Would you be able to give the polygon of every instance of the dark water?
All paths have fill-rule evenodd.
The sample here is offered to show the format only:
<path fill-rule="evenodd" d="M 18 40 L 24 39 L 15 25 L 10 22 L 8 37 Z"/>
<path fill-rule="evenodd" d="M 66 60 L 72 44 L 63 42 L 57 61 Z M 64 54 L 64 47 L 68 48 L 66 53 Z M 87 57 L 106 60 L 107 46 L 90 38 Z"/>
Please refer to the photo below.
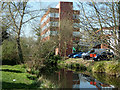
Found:
<path fill-rule="evenodd" d="M 57 85 L 61 88 L 82 88 L 80 89 L 85 88 L 96 88 L 96 90 L 99 90 L 101 88 L 106 88 L 110 90 L 112 90 L 112 88 L 120 88 L 120 78 L 117 78 L 113 76 L 109 76 L 105 74 L 95 73 L 87 75 L 88 74 L 79 73 L 71 71 L 71 70 L 62 69 L 57 72 L 49 76 L 46 77 L 48 78 Z"/>

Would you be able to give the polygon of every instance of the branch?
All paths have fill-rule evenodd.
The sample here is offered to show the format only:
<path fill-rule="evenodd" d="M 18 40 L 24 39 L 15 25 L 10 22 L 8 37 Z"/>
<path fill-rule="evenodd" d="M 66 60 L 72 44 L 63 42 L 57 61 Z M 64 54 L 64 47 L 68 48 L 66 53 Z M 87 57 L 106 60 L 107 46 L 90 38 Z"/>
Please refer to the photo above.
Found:
<path fill-rule="evenodd" d="M 18 27 L 19 26 L 17 26 L 14 18 L 11 11 L 10 2 L 7 4 L 9 5 L 9 9 L 10 15 L 12 19 L 16 29 L 17 31 Z"/>
<path fill-rule="evenodd" d="M 30 21 L 31 20 L 41 16 L 42 15 L 38 15 L 38 16 L 33 17 L 22 23 L 23 24 L 24 24 Z"/>

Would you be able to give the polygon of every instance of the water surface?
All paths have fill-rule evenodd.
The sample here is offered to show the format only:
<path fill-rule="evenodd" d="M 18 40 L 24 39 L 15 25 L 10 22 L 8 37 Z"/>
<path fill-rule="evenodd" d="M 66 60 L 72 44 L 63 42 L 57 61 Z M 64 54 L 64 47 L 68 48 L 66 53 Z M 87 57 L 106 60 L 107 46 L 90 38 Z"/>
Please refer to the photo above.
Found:
<path fill-rule="evenodd" d="M 97 90 L 101 89 L 102 88 L 109 88 L 109 90 L 111 89 L 112 90 L 112 88 L 120 88 L 120 78 L 117 78 L 113 76 L 109 76 L 103 73 L 102 74 L 100 73 L 93 73 L 89 75 L 81 73 L 75 72 L 70 70 L 64 69 L 63 69 L 59 70 L 59 71 L 55 73 L 50 76 L 47 76 L 47 78 L 48 78 L 57 85 L 61 88 L 82 88 L 80 89 L 85 88 L 93 88 Z"/>

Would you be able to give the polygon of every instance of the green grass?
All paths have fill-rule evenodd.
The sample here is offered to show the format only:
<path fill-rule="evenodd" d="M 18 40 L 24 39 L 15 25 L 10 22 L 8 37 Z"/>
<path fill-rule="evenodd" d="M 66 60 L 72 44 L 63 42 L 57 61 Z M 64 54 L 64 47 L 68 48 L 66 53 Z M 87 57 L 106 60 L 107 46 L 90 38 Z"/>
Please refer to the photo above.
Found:
<path fill-rule="evenodd" d="M 36 88 L 36 85 L 34 84 L 35 82 L 35 80 L 31 80 L 31 79 L 27 77 L 31 75 L 30 74 L 26 72 L 25 68 L 22 67 L 22 65 L 16 65 L 12 66 L 8 65 L 3 65 L 1 66 L 0 67 L 0 74 L 2 71 L 2 88 L 5 89 L 22 89 L 27 88 L 25 89 L 30 88 Z M 14 78 L 16 81 L 13 81 Z"/>

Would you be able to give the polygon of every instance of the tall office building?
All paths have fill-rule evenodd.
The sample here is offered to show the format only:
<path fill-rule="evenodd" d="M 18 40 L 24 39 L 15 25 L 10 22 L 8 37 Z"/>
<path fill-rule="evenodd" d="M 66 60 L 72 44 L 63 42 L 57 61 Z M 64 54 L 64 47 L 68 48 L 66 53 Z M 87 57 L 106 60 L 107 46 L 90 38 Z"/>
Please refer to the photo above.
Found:
<path fill-rule="evenodd" d="M 80 24 L 79 16 L 80 12 L 77 10 L 73 10 L 73 2 L 59 2 L 59 4 L 55 7 L 57 8 L 49 8 L 47 12 L 45 13 L 41 19 L 41 37 L 42 41 L 44 41 L 52 39 L 57 39 L 59 43 L 58 49 L 56 49 L 61 56 L 67 55 L 72 53 L 72 51 L 73 43 L 78 42 L 80 38 L 79 39 L 80 34 L 78 26 L 79 22 Z"/>

